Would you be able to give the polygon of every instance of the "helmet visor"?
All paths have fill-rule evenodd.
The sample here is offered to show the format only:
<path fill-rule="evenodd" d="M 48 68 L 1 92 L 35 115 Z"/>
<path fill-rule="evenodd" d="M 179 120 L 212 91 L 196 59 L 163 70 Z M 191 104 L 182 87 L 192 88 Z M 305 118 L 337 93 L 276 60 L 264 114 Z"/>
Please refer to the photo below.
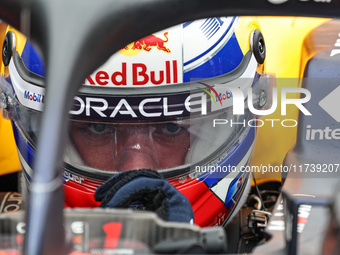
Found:
<path fill-rule="evenodd" d="M 152 122 L 134 122 L 130 121 L 109 123 L 94 121 L 72 120 L 69 133 L 70 137 L 65 156 L 65 162 L 79 169 L 94 172 L 118 172 L 145 168 L 162 171 L 167 171 L 178 168 L 189 167 L 197 163 L 206 157 L 210 156 L 220 149 L 230 146 L 238 135 L 243 126 L 218 126 L 212 128 L 214 119 L 220 118 L 227 119 L 233 119 L 236 123 L 238 117 L 231 115 L 231 109 L 221 113 L 198 118 L 188 118 L 180 120 L 171 120 Z"/>

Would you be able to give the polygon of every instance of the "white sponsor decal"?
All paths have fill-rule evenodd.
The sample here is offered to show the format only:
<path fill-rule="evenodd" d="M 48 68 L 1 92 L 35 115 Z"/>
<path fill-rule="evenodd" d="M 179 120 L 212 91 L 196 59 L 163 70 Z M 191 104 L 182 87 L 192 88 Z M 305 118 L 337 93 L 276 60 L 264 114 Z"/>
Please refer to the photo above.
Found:
<path fill-rule="evenodd" d="M 22 79 L 18 73 L 14 64 L 11 60 L 9 66 L 9 71 L 11 75 L 11 81 L 16 94 L 20 103 L 25 106 L 35 110 L 42 111 L 44 100 L 45 89 L 41 87 L 33 85 L 29 83 Z"/>
<path fill-rule="evenodd" d="M 73 174 L 66 171 L 65 170 L 63 174 L 64 176 L 64 181 L 66 182 L 70 180 L 71 180 L 77 183 L 81 184 L 82 182 L 83 180 L 84 182 L 84 178 L 78 176 Z"/>
<path fill-rule="evenodd" d="M 136 112 L 140 114 L 145 117 L 173 116 L 181 116 L 184 110 L 170 111 L 169 106 L 168 97 L 148 98 L 144 99 L 139 103 L 138 108 L 134 110 L 126 99 L 120 99 L 110 114 L 106 114 L 105 111 L 109 109 L 109 104 L 106 99 L 102 98 L 86 97 L 85 100 L 77 96 L 73 99 L 79 103 L 79 108 L 75 110 L 68 112 L 73 115 L 80 115 L 85 113 L 85 116 L 91 116 L 92 109 L 97 115 L 103 118 L 109 117 L 110 118 L 114 118 L 118 113 L 122 115 L 128 115 L 134 118 L 138 118 Z M 147 112 L 148 104 L 154 102 L 161 102 L 162 108 L 159 112 Z M 190 94 L 185 100 L 182 108 L 189 112 L 199 111 L 200 109 L 192 111 L 190 101 L 192 97 Z M 198 97 L 202 96 L 201 92 Z M 94 102 L 97 105 L 93 105 Z"/>

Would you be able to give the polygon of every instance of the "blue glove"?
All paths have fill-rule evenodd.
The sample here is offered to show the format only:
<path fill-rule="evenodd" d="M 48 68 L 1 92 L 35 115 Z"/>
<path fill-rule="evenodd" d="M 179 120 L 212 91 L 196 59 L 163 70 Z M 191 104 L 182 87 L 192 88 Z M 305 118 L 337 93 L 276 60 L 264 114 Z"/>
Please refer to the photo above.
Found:
<path fill-rule="evenodd" d="M 95 200 L 102 202 L 100 206 L 104 208 L 129 208 L 134 207 L 147 210 L 148 211 L 154 211 L 161 219 L 168 221 L 193 223 L 194 215 L 192 208 L 187 198 L 174 187 L 159 173 L 155 171 L 147 169 L 143 169 L 141 170 L 137 170 L 127 171 L 116 174 L 98 188 L 95 194 Z"/>

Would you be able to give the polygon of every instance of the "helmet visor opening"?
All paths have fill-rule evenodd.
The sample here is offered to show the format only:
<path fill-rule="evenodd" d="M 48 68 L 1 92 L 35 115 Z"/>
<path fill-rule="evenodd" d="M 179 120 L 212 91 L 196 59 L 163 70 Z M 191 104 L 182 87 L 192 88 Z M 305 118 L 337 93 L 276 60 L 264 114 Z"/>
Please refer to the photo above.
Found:
<path fill-rule="evenodd" d="M 72 120 L 69 133 L 70 137 L 68 145 L 65 154 L 65 162 L 76 167 L 81 170 L 93 172 L 119 172 L 123 171 L 147 168 L 161 171 L 165 171 L 192 165 L 202 160 L 202 155 L 210 156 L 221 148 L 233 143 L 241 127 L 237 126 L 218 127 L 214 130 L 211 126 L 214 118 L 233 118 L 235 122 L 237 117 L 231 115 L 231 111 L 225 111 L 225 112 L 198 118 L 149 122 L 129 122 L 125 121 L 110 123 L 104 122 Z"/>

